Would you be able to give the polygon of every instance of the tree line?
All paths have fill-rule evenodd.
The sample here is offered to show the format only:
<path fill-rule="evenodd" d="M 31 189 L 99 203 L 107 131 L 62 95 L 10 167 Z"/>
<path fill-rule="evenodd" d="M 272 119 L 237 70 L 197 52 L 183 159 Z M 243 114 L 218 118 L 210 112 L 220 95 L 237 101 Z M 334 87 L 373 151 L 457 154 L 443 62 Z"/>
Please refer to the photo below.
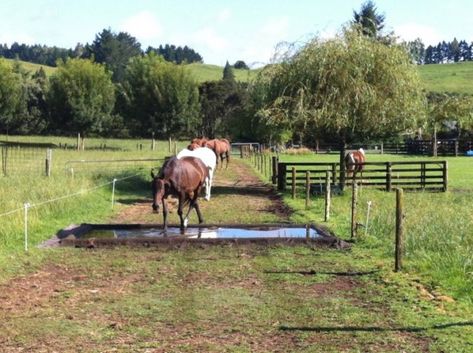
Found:
<path fill-rule="evenodd" d="M 473 42 L 469 44 L 466 40 L 461 40 L 459 41 L 455 38 L 450 42 L 443 41 L 434 46 L 430 45 L 426 47 L 420 38 L 406 43 L 406 46 L 414 62 L 418 64 L 440 64 L 473 61 Z"/>
<path fill-rule="evenodd" d="M 161 56 L 168 61 L 180 64 L 184 63 L 203 62 L 202 56 L 193 49 L 186 46 L 182 47 L 169 44 L 161 45 L 157 48 L 149 47 L 145 50 L 141 49 L 141 44 L 133 37 L 125 32 L 116 33 L 109 29 L 105 29 L 97 34 L 95 40 L 90 44 L 85 44 L 77 43 L 74 49 L 69 49 L 36 44 L 32 45 L 22 44 L 15 42 L 9 46 L 6 44 L 0 44 L 0 57 L 11 59 L 17 58 L 21 60 L 38 64 L 52 66 L 56 66 L 56 62 L 60 60 L 64 61 L 68 58 L 90 58 L 94 57 L 99 62 L 104 63 L 101 53 L 96 51 L 100 48 L 107 48 L 111 51 L 117 51 L 123 54 L 129 50 L 129 56 L 142 55 L 146 54 L 152 51 Z"/>

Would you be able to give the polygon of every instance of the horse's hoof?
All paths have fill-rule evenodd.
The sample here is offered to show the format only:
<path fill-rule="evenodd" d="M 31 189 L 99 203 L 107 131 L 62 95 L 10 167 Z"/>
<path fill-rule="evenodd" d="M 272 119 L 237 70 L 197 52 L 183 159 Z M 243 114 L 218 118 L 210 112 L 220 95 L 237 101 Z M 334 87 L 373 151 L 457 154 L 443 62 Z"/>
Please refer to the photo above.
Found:
<path fill-rule="evenodd" d="M 207 201 L 211 200 L 210 199 L 210 196 L 207 196 L 207 195 L 203 198 Z"/>

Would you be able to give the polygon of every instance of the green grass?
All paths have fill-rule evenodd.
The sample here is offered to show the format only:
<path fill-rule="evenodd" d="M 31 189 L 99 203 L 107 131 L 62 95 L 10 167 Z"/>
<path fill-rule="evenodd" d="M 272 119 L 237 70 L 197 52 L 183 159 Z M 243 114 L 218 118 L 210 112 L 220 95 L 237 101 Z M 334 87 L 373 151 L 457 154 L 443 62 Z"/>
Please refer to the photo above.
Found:
<path fill-rule="evenodd" d="M 449 92 L 467 94 L 473 94 L 473 62 L 467 62 L 465 63 L 417 65 L 423 87 L 428 92 Z M 223 67 L 207 64 L 193 63 L 186 66 L 198 82 L 212 81 L 221 80 L 223 73 Z M 247 82 L 255 78 L 260 69 L 247 70 L 241 69 L 233 69 L 234 74 L 237 81 Z M 42 66 L 48 76 L 55 72 L 56 68 L 49 66 L 20 61 L 23 67 L 30 71 L 36 71 Z M 6 59 L 12 62 L 14 60 Z"/>
<path fill-rule="evenodd" d="M 12 303 L 0 308 L 0 314 L 7 324 L 0 334 L 3 350 L 107 351 L 112 348 L 122 351 L 154 349 L 165 351 L 250 352 L 282 351 L 301 352 L 468 352 L 473 345 L 471 259 L 473 219 L 471 213 L 472 196 L 470 158 L 448 158 L 451 191 L 447 193 L 410 193 L 405 195 L 406 226 L 405 271 L 399 274 L 392 273 L 394 210 L 394 194 L 363 188 L 359 200 L 361 216 L 365 214 L 367 200 L 374 202 L 369 231 L 357 240 L 350 251 L 323 250 L 306 247 L 246 247 L 242 245 L 167 250 L 122 248 L 89 250 L 73 249 L 32 249 L 26 255 L 22 250 L 22 215 L 10 222 L 14 229 L 2 235 L 16 237 L 8 247 L 0 245 L 1 282 L 14 276 L 10 290 L 1 299 L 11 298 Z M 109 187 L 42 210 L 42 217 L 32 214 L 33 243 L 38 242 L 66 224 L 107 219 L 112 215 Z M 52 178 L 0 178 L 1 199 L 15 198 L 21 206 L 25 195 L 33 195 L 36 199 L 53 197 L 111 179 L 113 173 L 102 170 L 70 178 L 54 173 Z M 230 206 L 234 214 L 219 206 L 230 195 L 217 193 L 208 206 L 209 222 L 237 218 L 242 222 L 275 222 L 248 213 L 243 206 L 244 195 Z M 134 149 L 136 142 L 111 141 L 107 143 L 129 146 L 129 150 L 111 152 L 95 151 L 56 151 L 53 158 L 60 165 L 69 158 L 129 157 L 158 154 L 154 152 Z M 286 193 L 283 198 L 294 210 L 292 221 L 322 223 L 323 205 L 321 199 L 313 198 L 309 209 L 305 210 L 301 189 L 295 201 Z M 327 225 L 341 237 L 348 238 L 350 198 L 348 194 L 333 198 L 332 217 Z M 145 170 L 139 182 L 118 184 L 117 191 L 122 202 L 117 208 L 127 207 L 127 200 L 143 199 L 148 188 Z M 423 299 L 417 285 L 436 293 L 452 295 L 457 301 L 453 303 Z M 334 161 L 337 155 L 311 155 L 307 156 L 281 156 L 282 160 Z M 330 272 L 379 271 L 367 276 L 353 277 L 335 276 Z M 400 160 L 408 157 L 388 155 L 368 155 L 368 160 Z M 318 274 L 311 276 L 266 271 L 298 271 L 315 270 Z M 27 300 L 15 293 L 22 293 L 24 287 L 29 288 Z M 221 171 L 226 180 L 235 181 L 235 176 Z M 165 155 L 166 144 L 163 140 L 159 145 Z M 1 229 L 9 223 L 4 217 Z"/>
<path fill-rule="evenodd" d="M 33 73 L 37 71 L 42 67 L 45 72 L 47 76 L 51 76 L 56 70 L 56 69 L 57 68 L 46 65 L 42 65 L 28 62 L 19 60 L 20 63 L 23 68 Z M 6 60 L 12 64 L 16 61 L 12 59 L 4 59 Z"/>
<path fill-rule="evenodd" d="M 223 73 L 223 67 L 214 65 L 194 63 L 185 66 L 187 67 L 198 82 L 211 81 L 217 81 L 222 79 Z M 233 72 L 237 81 L 247 82 L 254 78 L 259 70 L 251 70 L 237 69 L 233 69 Z"/>
<path fill-rule="evenodd" d="M 448 160 L 449 170 L 449 193 L 404 192 L 405 232 L 405 270 L 423 275 L 433 288 L 439 286 L 455 297 L 472 303 L 473 283 L 473 264 L 471 254 L 473 243 L 473 216 L 470 206 L 473 202 L 473 171 L 471 167 L 472 159 L 467 157 L 438 158 L 438 160 Z M 368 231 L 365 236 L 365 229 L 360 230 L 359 246 L 380 260 L 392 262 L 394 232 L 395 226 L 395 194 L 371 189 L 364 187 L 359 195 L 358 222 L 365 223 L 368 201 L 372 201 L 372 205 Z M 349 239 L 351 220 L 350 216 L 351 200 L 351 188 L 342 196 L 333 197 L 332 204 L 331 219 L 327 224 L 336 234 L 344 238 Z M 309 219 L 319 223 L 323 221 L 324 203 L 321 197 L 312 199 L 309 210 L 305 210 L 304 190 L 299 190 L 298 198 L 294 201 L 287 191 L 284 195 L 285 200 L 295 211 L 292 220 L 296 222 L 302 222 Z M 339 155 L 327 155 L 297 156 L 281 156 L 280 161 L 303 161 L 336 162 Z M 433 158 L 389 155 L 368 155 L 367 161 L 425 160 L 434 160 Z"/>
<path fill-rule="evenodd" d="M 439 92 L 447 92 L 467 94 L 473 94 L 473 62 L 467 62 L 465 63 L 443 64 L 433 64 L 418 66 L 420 77 L 426 91 Z"/>

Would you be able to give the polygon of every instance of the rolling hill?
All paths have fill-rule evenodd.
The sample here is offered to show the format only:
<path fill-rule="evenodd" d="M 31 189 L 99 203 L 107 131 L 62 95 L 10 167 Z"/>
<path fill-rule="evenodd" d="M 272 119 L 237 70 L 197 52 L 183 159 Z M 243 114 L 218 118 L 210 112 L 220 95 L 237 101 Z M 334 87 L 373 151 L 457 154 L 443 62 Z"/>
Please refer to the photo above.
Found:
<path fill-rule="evenodd" d="M 426 91 L 460 93 L 473 95 L 473 62 L 467 62 L 463 63 L 422 65 L 418 67 L 420 77 Z M 223 67 L 215 65 L 194 63 L 187 66 L 198 82 L 201 82 L 222 79 Z M 261 69 L 252 70 L 234 69 L 235 78 L 239 81 L 246 82 L 254 78 Z M 49 77 L 57 68 L 21 61 L 21 63 L 27 70 L 36 71 L 42 66 Z"/>

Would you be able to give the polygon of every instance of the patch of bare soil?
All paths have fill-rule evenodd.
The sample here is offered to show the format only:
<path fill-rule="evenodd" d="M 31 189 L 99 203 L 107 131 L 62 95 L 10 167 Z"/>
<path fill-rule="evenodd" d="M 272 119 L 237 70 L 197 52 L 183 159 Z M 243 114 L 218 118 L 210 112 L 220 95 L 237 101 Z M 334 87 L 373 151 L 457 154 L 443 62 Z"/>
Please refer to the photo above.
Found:
<path fill-rule="evenodd" d="M 277 193 L 272 186 L 264 183 L 254 174 L 249 166 L 238 161 L 233 161 L 225 171 L 217 170 L 214 177 L 214 192 L 212 193 L 214 197 L 219 195 L 219 190 L 230 190 L 234 193 L 233 197 L 240 199 L 231 201 L 251 207 L 256 213 L 262 211 L 274 214 L 282 221 L 288 220 L 292 210 L 284 204 L 281 198 Z M 151 207 L 151 198 L 136 202 L 130 206 L 125 208 L 110 220 L 110 223 L 140 223 L 144 224 L 149 223 L 158 223 L 160 218 L 153 215 Z M 177 200 L 168 198 L 170 213 L 177 211 Z M 202 201 L 200 204 L 205 217 L 206 202 Z M 210 203 L 216 201 L 211 199 Z"/>

